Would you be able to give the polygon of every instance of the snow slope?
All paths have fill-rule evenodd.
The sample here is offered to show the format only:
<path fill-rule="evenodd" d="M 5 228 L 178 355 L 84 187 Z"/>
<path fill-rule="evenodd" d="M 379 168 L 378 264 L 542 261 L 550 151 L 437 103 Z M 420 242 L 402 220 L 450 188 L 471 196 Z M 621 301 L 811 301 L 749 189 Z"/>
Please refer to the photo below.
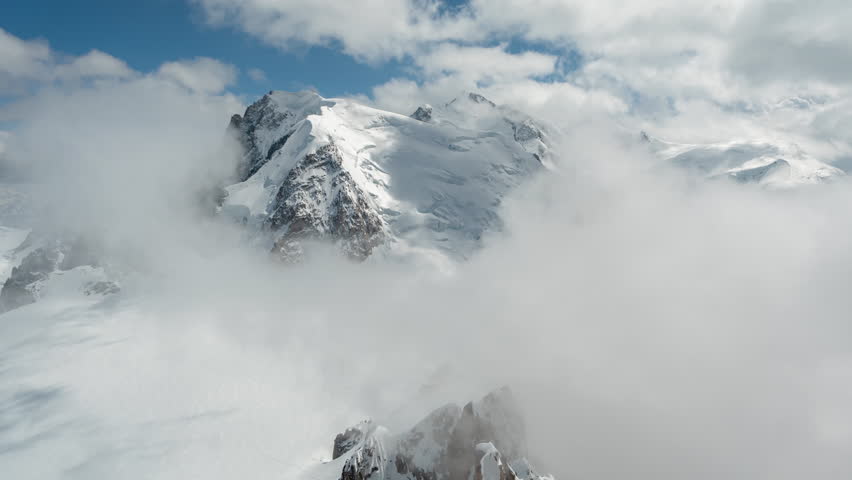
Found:
<path fill-rule="evenodd" d="M 782 188 L 800 185 L 823 183 L 846 174 L 842 170 L 820 161 L 807 154 L 794 144 L 780 144 L 762 141 L 738 141 L 716 144 L 682 144 L 667 142 L 650 136 L 643 132 L 640 137 L 648 144 L 653 152 L 664 160 L 666 165 L 674 165 L 698 176 L 710 179 L 726 178 L 741 183 L 751 183 L 773 188 Z"/>
<path fill-rule="evenodd" d="M 244 145 L 243 181 L 229 187 L 221 212 L 248 226 L 267 247 L 300 248 L 286 243 L 309 236 L 335 240 L 361 260 L 375 251 L 397 257 L 417 257 L 440 263 L 467 257 L 479 244 L 484 231 L 501 228 L 498 208 L 504 195 L 549 162 L 546 130 L 527 116 L 469 92 L 440 107 L 422 106 L 410 117 L 373 108 L 345 99 L 325 99 L 312 92 L 293 93 L 274 91 L 249 107 L 243 117 L 235 116 L 230 124 Z M 341 225 L 339 216 L 358 217 L 353 225 Z M 321 150 L 320 158 L 307 158 Z"/>

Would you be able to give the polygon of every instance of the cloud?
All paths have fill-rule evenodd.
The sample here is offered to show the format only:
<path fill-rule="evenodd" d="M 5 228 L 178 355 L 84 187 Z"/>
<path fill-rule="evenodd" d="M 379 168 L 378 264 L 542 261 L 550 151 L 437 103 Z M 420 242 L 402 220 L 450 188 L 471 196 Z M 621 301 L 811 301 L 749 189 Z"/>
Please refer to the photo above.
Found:
<path fill-rule="evenodd" d="M 849 10 L 842 0 L 822 0 L 806 4 L 789 0 L 652 1 L 628 4 L 614 0 L 591 2 L 576 0 L 474 0 L 455 7 L 441 1 L 341 2 L 277 2 L 217 0 L 195 1 L 212 24 L 233 26 L 281 48 L 318 44 L 338 49 L 360 60 L 376 64 L 391 58 L 406 59 L 415 67 L 407 74 L 374 89 L 375 103 L 408 111 L 416 99 L 452 98 L 459 90 L 492 87 L 497 91 L 514 91 L 516 100 L 546 92 L 585 90 L 605 102 L 604 110 L 620 112 L 615 120 L 634 129 L 646 128 L 661 136 L 676 136 L 685 141 L 722 140 L 737 132 L 761 139 L 789 136 L 819 152 L 827 162 L 842 157 L 850 147 L 849 136 L 839 131 L 830 139 L 811 125 L 821 111 L 846 108 L 852 85 L 847 69 L 850 63 Z M 795 111 L 777 106 L 806 98 L 806 108 Z M 532 82 L 528 79 L 553 72 L 552 58 L 556 60 L 555 74 L 545 82 Z M 495 42 L 512 42 L 516 47 L 511 54 Z M 702 117 L 714 119 L 713 128 L 708 128 Z M 405 96 L 391 100 L 394 90 Z M 559 89 L 545 83 L 562 83 Z"/>
<path fill-rule="evenodd" d="M 250 79 L 256 82 L 265 82 L 267 79 L 266 73 L 262 70 L 257 68 L 252 68 L 247 71 L 247 75 L 248 75 Z"/>
<path fill-rule="evenodd" d="M 363 60 L 375 62 L 392 58 L 400 58 L 417 50 L 422 43 L 470 38 L 472 25 L 465 14 L 452 14 L 442 10 L 443 2 L 432 0 L 370 0 L 356 3 L 331 0 L 272 2 L 257 0 L 238 2 L 230 0 L 193 0 L 201 9 L 209 23 L 216 25 L 233 25 L 259 38 L 269 44 L 286 49 L 307 45 L 340 46 L 344 52 Z"/>
<path fill-rule="evenodd" d="M 55 77 L 64 81 L 71 81 L 85 78 L 102 77 L 117 78 L 117 79 L 130 77 L 136 74 L 125 62 L 103 52 L 97 50 L 94 50 L 82 56 L 75 58 L 69 63 L 61 64 L 56 66 L 54 72 Z"/>
<path fill-rule="evenodd" d="M 51 50 L 46 42 L 37 40 L 25 41 L 0 29 L 0 57 L 3 61 L 0 67 L 0 92 L 17 96 L 26 96 L 35 88 L 57 85 L 72 85 L 82 81 L 109 80 L 123 80 L 142 75 L 129 67 L 124 61 L 96 49 L 78 57 L 61 55 Z M 154 75 L 198 92 L 213 94 L 219 93 L 236 82 L 238 71 L 234 66 L 210 58 L 200 57 L 189 60 L 182 60 L 163 63 Z"/>
<path fill-rule="evenodd" d="M 93 50 L 86 54 L 78 57 L 60 55 L 50 49 L 47 42 L 39 40 L 23 40 L 0 29 L 0 94 L 18 96 L 27 94 L 35 87 L 65 82 L 70 83 L 86 80 L 111 78 L 116 79 L 126 78 L 136 74 L 125 62 L 98 50 Z"/>
<path fill-rule="evenodd" d="M 804 3 L 787 0 L 776 1 L 751 2 L 745 7 L 731 30 L 732 38 L 727 54 L 728 67 L 752 80 L 763 84 L 794 80 L 823 82 L 849 86 L 852 73 L 852 33 L 848 27 L 852 19 L 852 11 L 846 2 L 835 0 L 820 0 Z"/>
<path fill-rule="evenodd" d="M 51 55 L 50 50 L 46 42 L 39 40 L 25 41 L 8 33 L 4 30 L 0 29 L 0 56 L 3 60 L 2 67 L 4 73 L 9 74 L 25 76 L 33 76 L 39 72 L 43 63 L 49 60 Z"/>
<path fill-rule="evenodd" d="M 237 69 L 233 66 L 210 58 L 201 57 L 191 60 L 169 62 L 162 64 L 157 72 L 159 77 L 171 80 L 191 90 L 203 93 L 214 94 L 222 92 L 225 88 L 235 83 L 237 76 Z"/>
<path fill-rule="evenodd" d="M 409 428 L 422 412 L 450 401 L 463 402 L 506 382 L 514 387 L 524 409 L 535 463 L 558 478 L 663 479 L 845 478 L 852 474 L 848 378 L 852 371 L 847 280 L 852 274 L 848 183 L 799 192 L 769 192 L 724 184 L 690 185 L 673 172 L 642 168 L 652 160 L 640 151 L 622 147 L 610 124 L 590 119 L 554 148 L 566 168 L 537 179 L 505 201 L 506 232 L 487 237 L 485 248 L 452 276 L 437 278 L 405 265 L 345 264 L 330 258 L 284 269 L 270 264 L 222 227 L 175 216 L 191 198 L 179 193 L 185 177 L 205 165 L 210 139 L 221 132 L 217 118 L 226 111 L 199 109 L 198 94 L 151 77 L 134 81 L 131 89 L 87 88 L 74 102 L 57 104 L 51 96 L 33 112 L 34 132 L 60 127 L 55 142 L 35 135 L 27 138 L 42 156 L 60 147 L 70 155 L 50 162 L 73 188 L 55 191 L 56 199 L 81 207 L 80 197 L 96 199 L 84 215 L 111 229 L 134 234 L 121 246 L 144 260 L 147 270 L 126 283 L 124 296 L 74 320 L 85 329 L 75 336 L 65 309 L 57 320 L 46 303 L 5 314 L 3 339 L 19 345 L 1 374 L 7 389 L 58 389 L 57 398 L 23 429 L 5 429 L 0 435 L 38 436 L 35 444 L 0 459 L 19 478 L 73 470 L 88 478 L 212 478 L 286 476 L 328 457 L 333 434 L 368 416 L 396 428 Z M 65 125 L 76 108 L 94 104 L 103 105 L 80 125 Z M 130 108 L 134 118 L 126 125 L 117 122 Z"/>
<path fill-rule="evenodd" d="M 40 41 L 24 41 L 10 34 L 4 30 L 0 29 L 0 94 L 19 91 L 26 86 L 26 81 L 43 78 L 48 74 L 51 52 L 46 42 Z"/>
<path fill-rule="evenodd" d="M 475 80 L 458 75 L 446 75 L 421 83 L 406 79 L 394 79 L 372 88 L 372 99 L 362 97 L 362 101 L 374 103 L 377 107 L 405 114 L 411 114 L 417 106 L 426 103 L 436 105 L 443 104 L 455 98 L 464 90 L 477 91 L 499 104 L 508 105 L 562 128 L 569 128 L 588 121 L 592 118 L 606 117 L 611 119 L 626 112 L 628 107 L 623 100 L 607 91 L 587 89 L 565 82 L 540 82 L 533 79 L 520 79 L 509 82 L 498 82 L 486 85 L 480 84 Z"/>
<path fill-rule="evenodd" d="M 417 56 L 414 60 L 428 78 L 448 74 L 456 74 L 471 81 L 494 83 L 547 75 L 554 72 L 557 60 L 556 56 L 529 51 L 517 54 L 506 52 L 506 45 L 494 47 L 467 47 L 454 44 L 443 44 L 426 53 Z"/>
<path fill-rule="evenodd" d="M 5 163 L 33 180 L 34 195 L 44 207 L 38 227 L 53 231 L 83 232 L 111 246 L 123 244 L 129 249 L 139 247 L 137 240 L 159 243 L 167 252 L 168 239 L 185 231 L 178 226 L 198 214 L 197 204 L 206 192 L 233 173 L 236 156 L 224 133 L 230 116 L 244 109 L 242 102 L 222 89 L 236 77 L 235 67 L 206 58 L 165 63 L 152 73 L 132 73 L 110 57 L 95 52 L 66 65 L 70 70 L 57 70 L 67 78 L 79 78 L 82 71 L 89 77 L 98 74 L 109 76 L 110 82 L 64 82 L 59 85 L 46 85 L 29 95 L 0 108 L 0 116 L 13 120 L 15 127 L 6 144 Z"/>
<path fill-rule="evenodd" d="M 272 268 L 227 227 L 197 220 L 194 193 L 232 166 L 218 148 L 228 116 L 243 106 L 225 91 L 237 71 L 210 58 L 170 63 L 151 73 L 45 90 L 19 104 L 14 115 L 23 125 L 9 141 L 8 154 L 32 162 L 44 178 L 43 193 L 55 213 L 44 221 L 100 232 L 105 241 L 146 267 L 126 284 L 125 297 L 82 320 L 86 339 L 68 338 L 67 316 L 45 331 L 46 313 L 37 306 L 8 314 L 2 324 L 65 342 L 20 341 L 20 367 L 3 369 L 4 386 L 60 388 L 63 408 L 45 411 L 23 433 L 43 443 L 2 458 L 22 477 L 48 468 L 94 478 L 268 477 L 293 470 L 327 452 L 334 433 L 367 416 L 404 428 L 417 418 L 401 406 L 421 411 L 449 401 L 465 401 L 501 383 L 514 385 L 528 416 L 532 451 L 557 478 L 656 479 L 846 478 L 852 476 L 849 379 L 852 372 L 849 283 L 852 261 L 849 183 L 799 191 L 771 192 L 719 183 L 699 186 L 655 165 L 647 154 L 624 146 L 615 123 L 661 131 L 683 140 L 730 140 L 733 136 L 793 139 L 828 157 L 850 153 L 850 106 L 846 81 L 821 58 L 805 61 L 807 72 L 786 73 L 802 55 L 826 43 L 840 48 L 844 36 L 826 17 L 827 28 L 773 26 L 764 2 L 540 2 L 481 1 L 449 17 L 433 2 L 390 2 L 358 4 L 201 0 L 212 22 L 231 22 L 285 49 L 297 43 L 335 45 L 365 61 L 409 54 L 418 74 L 376 86 L 373 101 L 409 114 L 418 101 L 444 101 L 491 75 L 485 95 L 554 121 L 570 135 L 555 148 L 561 168 L 505 200 L 506 232 L 486 238 L 486 248 L 452 277 L 436 279 L 402 266 L 338 264 L 334 259 L 285 269 Z M 583 67 L 557 82 L 536 81 L 558 53 L 513 53 L 477 40 L 507 34 L 582 50 Z M 41 63 L 37 44 L 24 43 L 27 61 L 10 62 L 17 78 L 33 78 Z M 734 45 L 766 47 L 775 38 L 781 51 L 762 58 L 732 55 Z M 771 32 L 738 36 L 747 25 L 768 27 Z M 778 2 L 781 18 L 790 20 L 794 5 Z M 419 390 L 426 379 L 434 379 L 430 395 Z M 820 23 L 805 14 L 806 26 Z"/>
<path fill-rule="evenodd" d="M 511 86 L 524 85 L 528 86 L 543 85 L 533 79 L 556 73 L 558 57 L 551 55 L 528 51 L 517 54 L 509 53 L 505 44 L 493 47 L 469 47 L 452 44 L 444 44 L 416 57 L 414 62 L 424 81 L 418 82 L 410 79 L 396 78 L 373 88 L 371 99 L 362 96 L 361 100 L 392 111 L 410 113 L 422 103 L 441 104 L 453 99 L 464 90 L 484 92 L 502 104 L 505 97 L 500 93 Z M 531 88 L 525 97 L 515 97 L 511 103 L 521 107 L 530 105 L 526 101 L 536 102 L 541 99 L 541 95 L 535 95 Z M 575 88 L 567 84 L 561 84 L 566 91 Z"/>
<path fill-rule="evenodd" d="M 801 77 L 849 85 L 842 59 L 850 57 L 848 25 L 850 12 L 842 0 L 822 0 L 806 5 L 790 0 L 717 0 L 712 2 L 656 0 L 630 5 L 614 0 L 591 3 L 578 0 L 540 0 L 532 3 L 520 0 L 474 0 L 461 7 L 450 7 L 438 0 L 421 1 L 399 0 L 352 5 L 335 2 L 290 2 L 274 3 L 258 1 L 196 0 L 197 4 L 213 24 L 232 24 L 273 44 L 286 47 L 292 43 L 335 46 L 336 41 L 345 52 L 355 57 L 373 61 L 409 55 L 420 58 L 429 46 L 450 49 L 453 42 L 469 44 L 497 38 L 545 42 L 556 48 L 578 48 L 589 57 L 615 63 L 636 72 L 659 73 L 682 66 L 688 68 L 700 67 L 702 71 L 784 81 Z M 359 13 L 361 22 L 346 21 Z"/>
<path fill-rule="evenodd" d="M 6 169 L 7 165 L 7 160 L 6 156 L 7 144 L 9 141 L 11 135 L 10 132 L 4 131 L 0 131 L 0 169 Z"/>

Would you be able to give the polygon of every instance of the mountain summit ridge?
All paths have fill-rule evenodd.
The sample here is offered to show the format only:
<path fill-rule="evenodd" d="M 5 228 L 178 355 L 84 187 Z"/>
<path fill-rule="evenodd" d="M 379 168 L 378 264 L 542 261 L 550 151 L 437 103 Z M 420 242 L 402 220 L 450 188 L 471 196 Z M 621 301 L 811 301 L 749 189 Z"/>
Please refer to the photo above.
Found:
<path fill-rule="evenodd" d="M 440 107 L 421 106 L 410 116 L 381 110 L 342 98 L 325 99 L 316 93 L 271 91 L 246 109 L 245 114 L 232 116 L 229 129 L 243 147 L 238 183 L 228 187 L 220 212 L 247 226 L 251 235 L 284 260 L 298 260 L 313 241 L 333 242 L 347 257 L 362 261 L 377 252 L 394 257 L 414 257 L 441 265 L 468 257 L 478 246 L 484 233 L 502 228 L 499 207 L 506 194 L 549 163 L 548 127 L 516 110 L 498 105 L 477 94 L 467 93 Z"/>

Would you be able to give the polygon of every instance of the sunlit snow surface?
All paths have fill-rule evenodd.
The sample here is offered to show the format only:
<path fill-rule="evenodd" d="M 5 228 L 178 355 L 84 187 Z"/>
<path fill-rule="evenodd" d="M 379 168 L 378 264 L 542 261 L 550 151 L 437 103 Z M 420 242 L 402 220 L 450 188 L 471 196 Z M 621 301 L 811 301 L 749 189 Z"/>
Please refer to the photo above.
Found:
<path fill-rule="evenodd" d="M 505 195 L 541 168 L 545 155 L 533 153 L 547 151 L 540 138 L 522 138 L 514 131 L 530 118 L 509 108 L 498 106 L 474 94 L 464 94 L 446 105 L 435 107 L 428 122 L 376 109 L 345 99 L 325 99 L 312 92 L 276 92 L 269 93 L 270 105 L 285 117 L 280 126 L 259 128 L 256 132 L 260 152 L 267 152 L 270 146 L 286 135 L 290 135 L 283 147 L 276 151 L 257 172 L 244 182 L 229 187 L 223 213 L 257 227 L 266 219 L 278 188 L 294 164 L 323 145 L 334 143 L 340 150 L 344 168 L 372 201 L 389 230 L 387 250 L 392 256 L 424 259 L 428 262 L 439 263 L 467 257 L 474 251 L 484 232 L 500 228 L 498 210 Z"/>
<path fill-rule="evenodd" d="M 697 176 L 712 179 L 726 179 L 741 183 L 752 183 L 771 188 L 787 188 L 810 184 L 817 184 L 829 182 L 845 175 L 842 170 L 813 158 L 794 144 L 753 141 L 738 141 L 716 144 L 683 144 L 667 142 L 643 134 L 642 137 L 656 154 L 665 159 L 665 164 L 677 166 Z"/>

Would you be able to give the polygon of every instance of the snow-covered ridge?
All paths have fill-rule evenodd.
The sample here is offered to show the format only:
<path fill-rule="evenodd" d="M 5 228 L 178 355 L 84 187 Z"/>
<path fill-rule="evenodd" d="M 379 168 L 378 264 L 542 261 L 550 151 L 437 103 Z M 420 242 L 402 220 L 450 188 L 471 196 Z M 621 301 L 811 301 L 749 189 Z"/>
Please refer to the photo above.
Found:
<path fill-rule="evenodd" d="M 726 178 L 741 183 L 753 183 L 773 188 L 824 183 L 845 175 L 842 170 L 813 158 L 794 144 L 781 144 L 762 141 L 739 141 L 717 144 L 682 144 L 667 142 L 650 136 L 643 131 L 640 136 L 641 140 L 650 146 L 651 150 L 668 164 L 684 169 L 698 176 L 710 179 Z"/>
<path fill-rule="evenodd" d="M 361 260 L 377 252 L 397 257 L 415 257 L 439 263 L 466 257 L 477 247 L 484 232 L 500 228 L 499 206 L 505 194 L 550 162 L 547 129 L 526 115 L 506 107 L 498 106 L 478 94 L 466 93 L 440 107 L 421 106 L 410 116 L 380 110 L 346 99 L 325 99 L 313 92 L 286 92 L 272 91 L 248 108 L 244 116 L 233 116 L 230 127 L 244 147 L 240 182 L 229 187 L 220 212 L 246 225 L 256 238 L 287 259 L 300 256 L 307 241 L 320 239 L 334 242 L 350 257 Z"/>

